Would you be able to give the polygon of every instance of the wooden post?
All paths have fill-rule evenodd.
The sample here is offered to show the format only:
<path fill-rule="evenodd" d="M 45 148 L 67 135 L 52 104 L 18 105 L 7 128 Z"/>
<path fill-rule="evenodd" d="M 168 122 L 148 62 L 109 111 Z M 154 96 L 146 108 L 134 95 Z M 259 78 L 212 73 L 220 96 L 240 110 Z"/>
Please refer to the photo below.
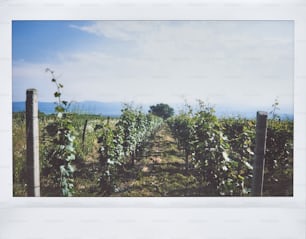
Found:
<path fill-rule="evenodd" d="M 82 149 L 84 150 L 85 137 L 86 133 L 86 129 L 88 121 L 86 118 L 85 123 L 83 128 L 82 141 Z"/>
<path fill-rule="evenodd" d="M 252 196 L 262 196 L 263 190 L 264 173 L 265 157 L 266 144 L 267 130 L 267 112 L 258 111 L 257 113 L 256 126 L 256 138 L 255 153 L 255 157 L 253 167 L 253 171 L 252 192 Z"/>
<path fill-rule="evenodd" d="M 39 152 L 39 136 L 38 113 L 38 108 L 37 89 L 28 89 L 26 93 L 26 124 L 27 146 L 27 157 L 26 161 L 27 165 L 27 190 L 28 196 L 35 197 L 40 197 L 40 187 Z"/>

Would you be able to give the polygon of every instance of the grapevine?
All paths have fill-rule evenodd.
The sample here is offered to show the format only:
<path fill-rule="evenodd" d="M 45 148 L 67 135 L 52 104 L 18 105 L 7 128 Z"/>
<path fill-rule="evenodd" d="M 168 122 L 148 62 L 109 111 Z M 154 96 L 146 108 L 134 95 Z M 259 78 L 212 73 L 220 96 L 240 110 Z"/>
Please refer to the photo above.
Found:
<path fill-rule="evenodd" d="M 139 110 L 135 109 L 127 105 L 122 109 L 122 113 L 117 123 L 113 127 L 107 122 L 101 125 L 96 125 L 96 131 L 99 131 L 98 143 L 100 144 L 99 153 L 99 157 L 102 174 L 100 178 L 101 195 L 108 195 L 117 190 L 118 186 L 117 184 L 120 176 L 119 172 L 123 165 L 129 165 L 133 166 L 135 164 L 135 160 L 139 152 L 148 138 L 152 135 L 161 124 L 163 122 L 161 118 L 150 115 L 146 115 Z"/>
<path fill-rule="evenodd" d="M 59 191 L 59 195 L 66 196 L 72 196 L 74 191 L 74 180 L 73 175 L 74 169 L 72 163 L 75 159 L 76 155 L 75 146 L 75 136 L 74 127 L 71 120 L 69 116 L 68 109 L 69 105 L 67 101 L 62 100 L 61 95 L 62 95 L 61 90 L 64 86 L 60 83 L 58 83 L 54 75 L 54 72 L 47 67 L 46 72 L 50 72 L 52 76 L 52 81 L 56 86 L 56 90 L 53 96 L 57 99 L 55 109 L 56 115 L 55 119 L 46 126 L 46 130 L 51 141 L 50 147 L 46 150 L 46 163 L 51 170 L 53 177 L 53 179 L 56 184 Z"/>

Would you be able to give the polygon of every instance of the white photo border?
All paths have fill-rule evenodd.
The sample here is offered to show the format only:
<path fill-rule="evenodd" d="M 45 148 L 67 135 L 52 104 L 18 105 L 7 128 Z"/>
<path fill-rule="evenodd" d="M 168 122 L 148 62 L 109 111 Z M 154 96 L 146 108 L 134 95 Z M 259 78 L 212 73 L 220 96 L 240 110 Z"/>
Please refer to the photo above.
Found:
<path fill-rule="evenodd" d="M 30 223 L 30 227 L 41 217 L 43 221 L 41 228 L 33 234 L 35 238 L 53 238 L 60 235 L 55 232 L 43 234 L 43 228 L 47 228 L 47 223 L 58 223 L 66 238 L 83 238 L 87 237 L 77 227 L 70 237 L 63 224 L 72 226 L 81 225 L 87 230 L 94 224 L 106 220 L 100 218 L 97 212 L 111 219 L 105 223 L 110 226 L 105 229 L 106 235 L 100 235 L 95 230 L 87 233 L 94 238 L 118 238 L 122 236 L 129 238 L 154 238 L 158 237 L 167 238 L 199 238 L 204 235 L 191 231 L 196 227 L 203 225 L 207 232 L 208 238 L 232 238 L 230 234 L 238 238 L 305 238 L 305 202 L 306 179 L 305 175 L 306 141 L 306 95 L 304 91 L 306 87 L 306 14 L 306 3 L 302 1 L 294 1 L 286 0 L 274 2 L 268 1 L 242 1 L 194 1 L 190 3 L 186 1 L 140 1 L 119 2 L 107 1 L 99 2 L 94 0 L 86 1 L 37 1 L 22 1 L 0 1 L 0 66 L 1 72 L 0 103 L 0 113 L 1 117 L 0 136 L 2 147 L 2 155 L 0 159 L 0 227 L 6 228 L 0 232 L 0 238 L 5 238 L 6 232 L 10 239 L 17 235 L 21 238 L 27 238 L 22 232 L 14 231 L 14 226 L 23 228 Z M 12 164 L 12 65 L 11 45 L 12 40 L 11 31 L 13 20 L 293 20 L 295 31 L 294 42 L 295 46 L 294 79 L 294 197 L 236 197 L 160 198 L 28 198 L 13 197 Z M 258 228 L 264 233 L 254 232 L 250 235 L 247 228 L 240 229 L 235 226 L 251 227 L 255 219 L 246 215 L 259 216 Z M 151 222 L 157 229 L 157 233 L 148 233 L 145 237 L 137 231 L 136 224 L 141 225 L 149 231 Z M 114 229 L 116 223 L 128 230 L 130 224 L 131 231 L 125 234 L 124 231 Z M 64 217 L 78 217 L 82 215 L 84 219 L 74 219 L 75 224 L 65 219 L 58 219 Z M 229 230 L 222 233 L 222 227 Z M 173 221 L 177 223 L 177 227 L 173 225 Z M 184 220 L 177 219 L 185 216 Z M 7 222 L 4 217 L 12 221 Z M 175 227 L 176 232 L 171 234 Z"/>

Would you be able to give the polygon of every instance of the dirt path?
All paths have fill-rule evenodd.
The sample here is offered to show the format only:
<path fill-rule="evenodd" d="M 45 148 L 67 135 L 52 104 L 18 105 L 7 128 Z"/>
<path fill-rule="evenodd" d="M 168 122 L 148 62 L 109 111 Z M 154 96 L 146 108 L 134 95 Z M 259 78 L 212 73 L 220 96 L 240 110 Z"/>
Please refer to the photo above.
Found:
<path fill-rule="evenodd" d="M 185 172 L 185 165 L 181 151 L 177 147 L 175 141 L 171 135 L 168 127 L 165 123 L 156 134 L 154 138 L 148 143 L 141 156 L 137 160 L 135 167 L 126 173 L 125 178 L 119 186 L 119 192 L 113 194 L 112 196 L 183 196 L 189 195 L 192 188 L 196 181 L 194 177 Z"/>

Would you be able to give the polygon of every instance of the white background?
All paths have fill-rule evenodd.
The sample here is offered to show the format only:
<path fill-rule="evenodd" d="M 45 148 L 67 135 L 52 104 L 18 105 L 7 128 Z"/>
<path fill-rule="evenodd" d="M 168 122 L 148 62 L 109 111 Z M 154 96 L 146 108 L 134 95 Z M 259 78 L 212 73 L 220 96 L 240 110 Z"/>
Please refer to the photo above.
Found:
<path fill-rule="evenodd" d="M 131 238 L 135 239 L 166 238 L 180 239 L 193 238 L 222 239 L 228 238 L 261 239 L 296 239 L 305 238 L 305 180 L 306 110 L 305 106 L 306 98 L 306 0 L 259 1 L 251 0 L 230 1 L 196 0 L 189 2 L 180 0 L 176 1 L 163 0 L 155 1 L 100 1 L 96 0 L 80 1 L 45 0 L 11 1 L 0 0 L 0 117 L 0 140 L 1 144 L 0 169 L 0 239 L 19 238 L 33 239 L 60 238 L 74 239 L 89 238 L 97 239 L 108 238 Z M 295 65 L 294 88 L 294 197 L 282 198 L 145 198 L 12 198 L 12 133 L 11 122 L 12 108 L 11 79 L 12 74 L 11 39 L 11 20 L 45 20 L 98 20 L 109 19 L 132 20 L 254 20 L 295 20 Z"/>

